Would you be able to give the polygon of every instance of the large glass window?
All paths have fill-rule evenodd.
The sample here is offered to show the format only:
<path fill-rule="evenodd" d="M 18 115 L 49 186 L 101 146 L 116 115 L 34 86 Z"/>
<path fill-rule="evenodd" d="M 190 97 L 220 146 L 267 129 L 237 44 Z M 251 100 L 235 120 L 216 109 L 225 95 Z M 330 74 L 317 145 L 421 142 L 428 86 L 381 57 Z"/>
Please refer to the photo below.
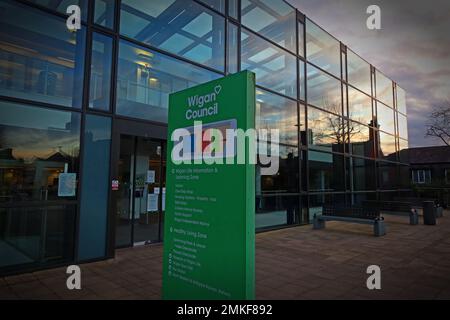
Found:
<path fill-rule="evenodd" d="M 406 94 L 405 90 L 397 86 L 397 110 L 405 115 L 407 114 L 406 101 Z"/>
<path fill-rule="evenodd" d="M 115 0 L 95 0 L 94 5 L 95 6 L 94 13 L 94 23 L 98 24 L 107 28 L 113 29 L 112 28 L 114 27 L 115 7 Z"/>
<path fill-rule="evenodd" d="M 352 171 L 352 176 L 353 190 L 356 191 L 375 190 L 375 183 L 376 179 L 375 170 L 375 163 L 373 160 L 369 160 L 360 158 L 347 158 L 347 169 Z"/>
<path fill-rule="evenodd" d="M 378 100 L 391 107 L 393 107 L 393 90 L 392 81 L 376 69 L 376 96 Z"/>
<path fill-rule="evenodd" d="M 399 113 L 398 114 L 398 124 L 399 136 L 404 139 L 408 139 L 408 132 L 407 117 Z"/>
<path fill-rule="evenodd" d="M 68 32 L 65 20 L 15 2 L 3 1 L 0 5 L 0 10 L 2 14 L 2 27 L 0 31 L 0 95 L 8 96 L 71 107 L 80 108 L 82 103 L 85 49 L 85 28 L 75 32 Z"/>
<path fill-rule="evenodd" d="M 271 196 L 258 196 L 256 199 L 256 206 L 255 225 L 257 230 L 278 227 L 286 225 L 300 224 L 299 205 L 299 196 L 293 196 L 273 195 Z"/>
<path fill-rule="evenodd" d="M 271 44 L 267 41 L 250 32 L 241 32 L 241 70 L 250 70 L 256 74 L 256 80 L 257 84 L 290 97 L 297 98 L 297 70 L 296 58 L 287 52 Z"/>
<path fill-rule="evenodd" d="M 386 190 L 393 189 L 397 187 L 398 175 L 398 169 L 397 164 L 388 162 L 378 162 L 378 176 L 379 188 L 382 189 Z"/>
<path fill-rule="evenodd" d="M 309 191 L 317 191 L 328 192 L 344 190 L 344 161 L 343 156 L 335 154 L 312 151 L 308 151 L 309 171 Z"/>
<path fill-rule="evenodd" d="M 408 163 L 410 162 L 409 157 L 409 145 L 408 141 L 403 139 L 399 139 L 399 161 L 403 163 Z"/>
<path fill-rule="evenodd" d="M 365 157 L 374 157 L 374 129 L 368 127 L 355 122 L 349 121 L 349 128 L 350 144 L 351 146 L 352 154 Z"/>
<path fill-rule="evenodd" d="M 357 121 L 366 125 L 373 125 L 372 120 L 372 99 L 368 96 L 359 91 L 348 86 L 348 103 L 349 113 L 348 115 L 350 119 Z"/>
<path fill-rule="evenodd" d="M 365 61 L 349 49 L 347 51 L 347 62 L 348 78 L 348 82 L 352 85 L 370 95 L 371 95 L 371 76 L 370 65 Z"/>
<path fill-rule="evenodd" d="M 308 19 L 306 19 L 306 50 L 307 60 L 311 62 L 326 71 L 334 75 L 339 78 L 341 77 L 341 71 L 340 64 L 341 60 L 340 51 L 341 53 L 339 40 L 338 41 L 325 31 Z"/>
<path fill-rule="evenodd" d="M 199 0 L 199 1 L 216 10 L 222 13 L 225 13 L 225 0 Z"/>
<path fill-rule="evenodd" d="M 279 145 L 279 169 L 278 173 L 272 176 L 261 176 L 260 171 L 260 165 L 257 166 L 256 171 L 256 195 L 263 195 L 277 193 L 299 193 L 299 163 L 298 148 L 290 146 Z"/>
<path fill-rule="evenodd" d="M 235 73 L 239 71 L 239 30 L 238 26 L 234 24 L 229 22 L 228 25 L 228 32 L 227 36 L 228 40 L 227 51 L 228 49 L 227 56 L 227 73 Z"/>
<path fill-rule="evenodd" d="M 394 110 L 386 106 L 381 103 L 377 102 L 377 124 L 379 129 L 391 134 L 395 134 L 395 123 Z"/>
<path fill-rule="evenodd" d="M 63 14 L 67 14 L 66 12 L 68 7 L 71 5 L 77 5 L 80 7 L 82 20 L 84 21 L 88 18 L 87 17 L 88 0 L 61 0 L 57 1 L 51 0 L 26 0 L 26 1 L 46 7 L 49 9 L 56 11 Z M 110 1 L 112 0 L 108 0 L 106 1 Z"/>
<path fill-rule="evenodd" d="M 117 88 L 117 98 L 116 113 L 120 115 L 159 122 L 167 122 L 168 108 L 168 100 L 169 94 L 175 92 L 203 83 L 219 78 L 220 75 L 195 66 L 161 54 L 147 50 L 141 47 L 122 41 L 119 47 L 119 54 Z"/>
<path fill-rule="evenodd" d="M 302 22 L 298 22 L 298 54 L 303 57 L 305 56 L 305 26 Z"/>
<path fill-rule="evenodd" d="M 344 125 L 341 118 L 333 114 L 316 109 L 317 108 L 308 107 L 308 142 L 311 148 L 319 149 L 325 151 L 331 151 L 342 152 L 342 147 L 346 141 L 344 133 Z"/>
<path fill-rule="evenodd" d="M 396 161 L 396 148 L 395 137 L 389 134 L 383 133 L 384 132 L 379 132 L 379 148 L 378 155 L 380 158 L 384 158 L 388 160 L 395 161 Z"/>
<path fill-rule="evenodd" d="M 112 56 L 112 45 L 113 43 L 112 38 L 98 33 L 93 33 L 91 64 L 89 108 L 90 108 L 108 111 L 110 108 L 111 76 Z"/>
<path fill-rule="evenodd" d="M 80 131 L 80 115 L 75 113 L 59 111 L 0 101 L 0 203 L 13 203 L 23 201 L 41 201 L 65 199 L 76 199 L 77 188 L 79 161 Z"/>
<path fill-rule="evenodd" d="M 179 0 L 154 0 L 150 1 L 122 0 L 121 5 L 120 32 L 124 35 L 139 41 L 162 49 L 172 53 L 219 70 L 224 72 L 225 52 L 225 19 L 219 15 L 193 1 Z"/>
<path fill-rule="evenodd" d="M 256 125 L 257 129 L 279 129 L 280 143 L 296 146 L 298 145 L 298 130 L 297 107 L 297 102 L 267 92 L 259 89 L 256 90 Z"/>
<path fill-rule="evenodd" d="M 79 259 L 84 260 L 99 258 L 106 256 L 107 222 L 108 211 L 109 173 L 111 135 L 111 120 L 110 118 L 87 114 L 86 119 L 84 133 L 84 152 L 83 171 L 80 217 L 79 251 L 78 255 Z"/>
<path fill-rule="evenodd" d="M 241 20 L 242 24 L 278 44 L 293 52 L 296 52 L 296 11 L 284 1 L 280 0 L 241 0 Z"/>
<path fill-rule="evenodd" d="M 341 85 L 340 81 L 328 75 L 316 68 L 308 64 L 307 67 L 307 95 L 308 103 L 334 113 L 342 115 Z"/>

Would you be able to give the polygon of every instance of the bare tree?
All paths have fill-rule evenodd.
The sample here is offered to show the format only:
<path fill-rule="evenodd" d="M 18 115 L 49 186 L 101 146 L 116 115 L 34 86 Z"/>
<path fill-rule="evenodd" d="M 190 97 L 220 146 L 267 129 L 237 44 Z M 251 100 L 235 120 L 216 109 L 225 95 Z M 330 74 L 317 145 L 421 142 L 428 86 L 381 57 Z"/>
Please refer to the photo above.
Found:
<path fill-rule="evenodd" d="M 448 101 L 439 106 L 435 107 L 431 114 L 430 113 L 429 119 L 426 125 L 427 128 L 426 137 L 436 137 L 440 139 L 448 146 L 450 145 L 450 101 Z"/>

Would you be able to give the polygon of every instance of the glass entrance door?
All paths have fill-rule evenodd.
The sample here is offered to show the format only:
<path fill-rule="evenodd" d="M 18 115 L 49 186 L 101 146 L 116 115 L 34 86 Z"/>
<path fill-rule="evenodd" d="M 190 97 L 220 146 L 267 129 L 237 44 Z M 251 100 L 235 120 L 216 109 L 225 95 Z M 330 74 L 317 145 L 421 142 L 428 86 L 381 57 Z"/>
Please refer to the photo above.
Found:
<path fill-rule="evenodd" d="M 147 244 L 161 241 L 162 237 L 161 233 L 165 198 L 165 142 L 147 138 L 121 135 L 120 142 L 120 153 L 118 173 L 119 187 L 116 208 L 116 247 Z"/>

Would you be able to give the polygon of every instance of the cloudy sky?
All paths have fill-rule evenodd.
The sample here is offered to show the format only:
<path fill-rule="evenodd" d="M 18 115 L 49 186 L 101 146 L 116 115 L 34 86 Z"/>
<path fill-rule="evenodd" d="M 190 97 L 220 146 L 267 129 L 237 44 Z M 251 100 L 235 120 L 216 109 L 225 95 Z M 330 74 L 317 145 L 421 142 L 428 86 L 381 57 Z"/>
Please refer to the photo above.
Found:
<path fill-rule="evenodd" d="M 425 138 L 425 123 L 432 106 L 441 104 L 446 100 L 450 101 L 450 0 L 287 0 L 314 21 L 321 26 L 396 82 L 407 91 L 407 103 L 409 120 L 409 139 L 410 147 L 437 145 L 443 144 L 439 139 Z M 369 5 L 377 5 L 381 7 L 382 29 L 374 31 L 366 28 L 366 21 L 369 16 L 366 12 Z"/>

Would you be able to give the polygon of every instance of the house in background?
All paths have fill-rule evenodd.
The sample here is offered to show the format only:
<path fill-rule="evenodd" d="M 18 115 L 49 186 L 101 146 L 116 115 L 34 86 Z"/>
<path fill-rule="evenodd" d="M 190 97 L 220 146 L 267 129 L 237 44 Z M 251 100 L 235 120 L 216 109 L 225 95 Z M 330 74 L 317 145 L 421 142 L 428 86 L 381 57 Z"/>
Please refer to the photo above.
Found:
<path fill-rule="evenodd" d="M 437 198 L 445 206 L 450 205 L 450 146 L 435 146 L 433 147 L 429 147 L 413 148 L 409 149 L 409 153 L 411 173 L 411 181 L 414 189 L 419 196 Z"/>

